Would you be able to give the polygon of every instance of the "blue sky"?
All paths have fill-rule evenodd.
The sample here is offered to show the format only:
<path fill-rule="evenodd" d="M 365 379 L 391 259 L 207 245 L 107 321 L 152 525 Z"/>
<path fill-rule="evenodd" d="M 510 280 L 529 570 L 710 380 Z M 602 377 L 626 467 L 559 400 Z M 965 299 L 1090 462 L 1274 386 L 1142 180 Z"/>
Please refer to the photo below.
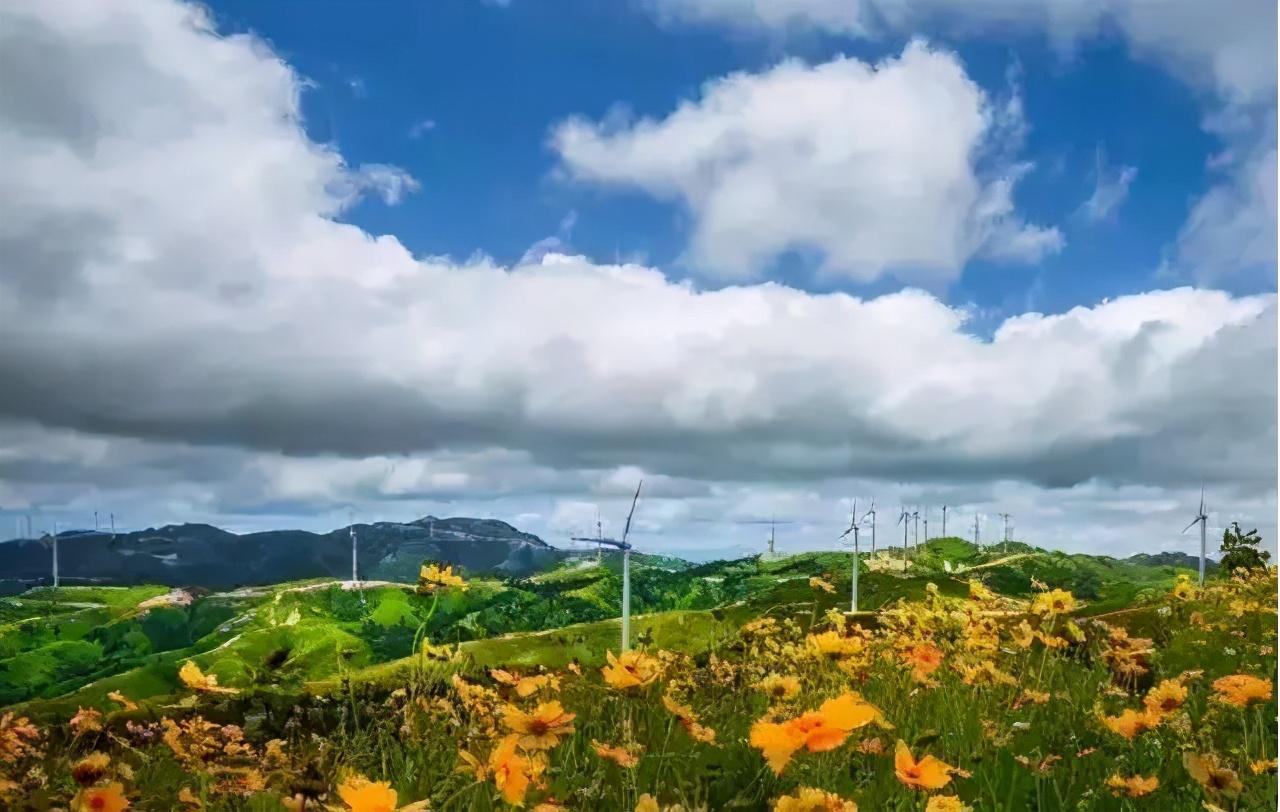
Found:
<path fill-rule="evenodd" d="M 908 37 L 869 42 L 813 33 L 784 36 L 664 27 L 634 4 L 570 1 L 502 5 L 473 2 L 382 4 L 374 14 L 364 2 L 329 2 L 310 5 L 304 15 L 288 3 L 219 2 L 211 4 L 221 28 L 259 34 L 315 85 L 304 96 L 307 130 L 316 140 L 334 143 L 350 163 L 383 162 L 402 166 L 423 183 L 423 190 L 393 208 L 368 199 L 346 216 L 369 231 L 394 233 L 417 254 L 446 254 L 460 259 L 481 251 L 505 263 L 515 262 L 536 241 L 554 235 L 595 259 L 638 256 L 678 276 L 688 273 L 675 262 L 687 237 L 688 219 L 678 206 L 637 193 L 584 188 L 555 177 L 556 157 L 546 144 L 551 127 L 573 114 L 599 119 L 621 104 L 638 116 L 664 117 L 683 99 L 695 98 L 703 82 L 734 71 L 760 71 L 789 56 L 815 63 L 843 54 L 874 61 L 898 54 Z M 978 260 L 970 263 L 957 283 L 940 292 L 950 301 L 1010 315 L 1030 308 L 1050 313 L 1153 287 L 1160 263 L 1196 199 L 1209 187 L 1204 164 L 1223 144 L 1201 128 L 1205 94 L 1153 66 L 1129 58 L 1124 40 L 1113 34 L 1079 44 L 1071 54 L 1054 48 L 1042 32 L 1024 32 L 994 40 L 936 38 L 935 42 L 958 52 L 970 76 L 994 96 L 1008 91 L 1008 70 L 1016 65 L 1029 131 L 1022 157 L 1037 165 L 1015 193 L 1018 205 L 1033 221 L 1060 224 L 1067 247 L 1034 268 L 1012 268 Z M 1092 193 L 1099 148 L 1111 165 L 1139 169 L 1127 198 L 1107 222 L 1090 223 L 1076 213 Z M 804 262 L 785 256 L 771 267 L 769 277 L 809 289 L 877 293 L 896 286 L 892 280 L 865 285 L 815 278 Z M 415 136 L 414 127 L 425 120 L 434 124 Z M 574 222 L 567 236 L 561 229 L 566 216 Z"/>
<path fill-rule="evenodd" d="M 647 483 L 637 531 L 646 546 L 701 558 L 759 549 L 761 520 L 784 518 L 783 549 L 828 549 L 848 518 L 848 498 L 984 519 L 1012 512 L 1015 535 L 1046 546 L 1115 554 L 1193 548 L 1182 529 L 1205 484 L 1213 534 L 1235 518 L 1276 538 L 1276 4 L 1264 0 L 1152 3 L 1138 0 L 689 0 L 323 3 L 69 0 L 0 6 L 0 107 L 0 202 L 0 282 L 0 527 L 84 526 L 111 512 L 130 529 L 199 520 L 242 531 L 448 514 L 502 518 L 556 543 L 623 515 L 640 477 Z"/>

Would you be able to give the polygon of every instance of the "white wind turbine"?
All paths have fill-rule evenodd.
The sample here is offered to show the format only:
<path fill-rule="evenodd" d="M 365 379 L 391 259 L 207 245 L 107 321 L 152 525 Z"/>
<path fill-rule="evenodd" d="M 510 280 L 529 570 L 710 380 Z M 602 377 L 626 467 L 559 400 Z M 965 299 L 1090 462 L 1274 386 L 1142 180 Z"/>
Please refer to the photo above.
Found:
<path fill-rule="evenodd" d="M 871 516 L 871 548 L 870 552 L 873 559 L 876 551 L 876 515 L 875 498 L 873 497 L 871 501 L 871 507 L 861 519 L 865 520 L 867 516 Z"/>
<path fill-rule="evenodd" d="M 899 518 L 897 523 L 903 525 L 903 571 L 906 572 L 908 563 L 908 536 L 910 513 L 906 510 L 904 505 L 901 509 Z"/>
<path fill-rule="evenodd" d="M 860 522 L 857 516 L 856 507 L 856 498 L 852 502 L 849 528 L 843 532 L 837 541 L 843 541 L 851 532 L 853 536 L 853 550 L 851 584 L 851 612 L 858 612 L 858 587 L 860 551 L 859 540 L 859 529 Z"/>
<path fill-rule="evenodd" d="M 621 540 L 599 537 L 592 538 L 575 536 L 572 540 L 589 542 L 614 547 L 622 551 L 623 564 L 622 569 L 623 584 L 622 589 L 621 624 L 621 652 L 627 652 L 630 647 L 630 591 L 629 558 L 632 547 L 627 540 L 634 513 L 643 482 L 642 479 L 638 484 L 624 528 L 624 532 Z"/>
<path fill-rule="evenodd" d="M 1207 515 L 1205 511 L 1205 494 L 1203 484 L 1201 498 L 1197 515 L 1192 521 L 1181 533 L 1185 534 L 1194 524 L 1200 523 L 1200 544 L 1199 567 L 1199 584 L 1203 585 L 1205 580 L 1206 560 L 1206 535 Z"/>

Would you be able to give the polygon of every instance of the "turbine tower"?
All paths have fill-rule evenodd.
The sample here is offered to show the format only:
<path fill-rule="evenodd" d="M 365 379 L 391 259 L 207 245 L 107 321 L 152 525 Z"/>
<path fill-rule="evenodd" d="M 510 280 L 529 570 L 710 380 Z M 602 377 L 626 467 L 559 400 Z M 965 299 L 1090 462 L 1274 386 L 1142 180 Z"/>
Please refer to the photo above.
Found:
<path fill-rule="evenodd" d="M 945 503 L 942 507 L 942 537 L 946 537 L 946 519 L 948 506 Z"/>
<path fill-rule="evenodd" d="M 1010 540 L 1009 531 L 1009 520 L 1012 514 L 1006 513 L 997 513 L 1003 520 L 1003 543 L 1007 552 L 1007 545 Z"/>
<path fill-rule="evenodd" d="M 1207 515 L 1205 511 L 1205 495 L 1203 484 L 1201 498 L 1197 515 L 1192 521 L 1181 533 L 1185 534 L 1194 524 L 1200 523 L 1200 544 L 1199 567 L 1199 583 L 1202 587 L 1205 581 L 1206 559 L 1206 535 Z M 55 558 L 55 574 L 56 572 L 56 556 Z"/>
<path fill-rule="evenodd" d="M 621 644 L 621 652 L 627 652 L 630 647 L 630 588 L 629 559 L 632 546 L 628 541 L 629 532 L 643 481 L 641 479 L 637 486 L 631 507 L 624 526 L 624 532 L 621 540 L 599 537 L 594 538 L 580 537 L 573 537 L 573 541 L 582 541 L 611 546 L 622 551 L 623 565 L 622 569 Z"/>
<path fill-rule="evenodd" d="M 976 548 L 980 549 L 980 532 L 979 515 L 975 513 L 974 520 L 974 544 Z"/>
<path fill-rule="evenodd" d="M 903 572 L 906 572 L 908 563 L 908 534 L 910 513 L 902 506 L 899 518 L 897 523 L 903 525 Z"/>
<path fill-rule="evenodd" d="M 351 579 L 354 588 L 358 582 L 357 538 L 354 522 L 349 526 L 349 532 L 351 543 L 351 554 L 352 572 Z"/>
<path fill-rule="evenodd" d="M 851 612 L 857 612 L 858 598 L 859 556 L 860 552 L 859 539 L 859 522 L 856 511 L 856 497 L 852 502 L 849 528 L 843 532 L 837 541 L 841 541 L 852 532 L 853 536 L 853 550 L 851 584 Z"/>
<path fill-rule="evenodd" d="M 925 538 L 925 543 L 927 544 L 929 540 L 928 523 L 928 516 L 929 510 L 927 505 L 924 514 L 924 521 L 923 519 Z"/>
<path fill-rule="evenodd" d="M 919 543 L 919 515 L 918 504 L 913 510 L 912 514 L 913 524 L 913 533 L 912 537 L 914 546 L 918 547 Z"/>

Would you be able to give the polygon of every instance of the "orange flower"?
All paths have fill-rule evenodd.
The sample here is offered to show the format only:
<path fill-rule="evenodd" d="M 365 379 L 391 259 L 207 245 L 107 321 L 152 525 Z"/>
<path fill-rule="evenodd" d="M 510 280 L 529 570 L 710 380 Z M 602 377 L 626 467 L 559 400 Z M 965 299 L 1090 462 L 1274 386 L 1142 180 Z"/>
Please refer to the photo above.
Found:
<path fill-rule="evenodd" d="M 905 663 L 913 668 L 912 675 L 915 680 L 923 682 L 941 665 L 943 657 L 942 651 L 930 642 L 920 642 L 904 652 L 902 656 Z"/>
<path fill-rule="evenodd" d="M 518 734 L 512 734 L 505 737 L 494 749 L 489 758 L 489 766 L 495 785 L 507 803 L 518 806 L 523 806 L 525 796 L 532 778 L 533 766 L 530 760 L 517 752 Z"/>
<path fill-rule="evenodd" d="M 69 720 L 68 724 L 77 734 L 101 731 L 103 729 L 102 722 L 102 714 L 97 709 L 80 707 L 73 717 Z M 21 718 L 20 722 L 26 720 Z"/>
<path fill-rule="evenodd" d="M 844 799 L 837 795 L 820 789 L 808 787 L 800 787 L 794 795 L 781 796 L 775 800 L 773 808 L 774 812 L 857 812 L 858 807 L 854 801 Z"/>
<path fill-rule="evenodd" d="M 181 681 L 188 687 L 201 692 L 212 693 L 235 694 L 239 692 L 235 689 L 217 686 L 217 677 L 213 675 L 205 675 L 193 661 L 188 660 L 181 668 L 178 675 Z"/>
<path fill-rule="evenodd" d="M 522 676 L 500 669 L 489 669 L 490 676 L 497 682 L 514 687 L 517 695 L 521 698 L 526 698 L 541 690 L 558 691 L 560 687 L 560 681 L 557 676 L 550 674 L 531 676 Z"/>
<path fill-rule="evenodd" d="M 826 701 L 816 710 L 782 723 L 760 720 L 753 724 L 750 734 L 750 744 L 761 751 L 775 773 L 780 774 L 795 752 L 804 746 L 809 752 L 829 751 L 842 745 L 852 731 L 875 721 L 883 723 L 883 716 L 877 708 L 863 701 L 858 694 L 847 693 Z"/>
<path fill-rule="evenodd" d="M 138 709 L 138 705 L 118 691 L 114 691 L 107 693 L 108 698 L 122 705 L 124 711 L 130 711 Z"/>
<path fill-rule="evenodd" d="M 1151 688 L 1144 700 L 1144 704 L 1149 713 L 1161 715 L 1171 712 L 1181 706 L 1186 699 L 1188 692 L 1186 687 L 1177 679 L 1168 679 Z"/>
<path fill-rule="evenodd" d="M 124 796 L 122 783 L 114 782 L 101 787 L 83 789 L 76 795 L 71 804 L 72 812 L 120 812 L 130 807 L 130 802 Z"/>
<path fill-rule="evenodd" d="M 638 687 L 643 688 L 653 683 L 662 673 L 661 663 L 655 658 L 638 651 L 628 651 L 616 657 L 610 650 L 607 655 L 608 664 L 601 669 L 604 680 L 610 687 L 620 690 L 626 690 Z"/>
<path fill-rule="evenodd" d="M 639 761 L 638 747 L 622 748 L 602 743 L 593 739 L 591 744 L 594 750 L 600 757 L 610 760 L 622 767 L 629 768 L 635 767 Z"/>
<path fill-rule="evenodd" d="M 538 750 L 555 748 L 562 736 L 570 735 L 575 731 L 572 722 L 576 714 L 566 712 L 558 700 L 539 704 L 532 713 L 526 713 L 513 705 L 507 705 L 504 711 L 504 724 L 510 730 L 520 735 L 519 745 L 527 750 Z"/>
<path fill-rule="evenodd" d="M 895 775 L 905 786 L 916 789 L 933 790 L 939 789 L 950 782 L 953 768 L 935 757 L 928 755 L 918 761 L 913 757 L 906 743 L 899 738 L 896 745 L 895 758 Z"/>
<path fill-rule="evenodd" d="M 1106 728 L 1130 741 L 1140 734 L 1157 726 L 1160 722 L 1160 716 L 1149 711 L 1139 712 L 1126 708 L 1119 716 L 1111 717 L 1100 715 L 1100 720 Z"/>
<path fill-rule="evenodd" d="M 862 639 L 855 637 L 846 637 L 835 631 L 830 631 L 817 634 L 809 634 L 806 639 L 806 645 L 811 655 L 817 658 L 838 659 L 858 654 L 863 651 L 864 645 Z"/>
<path fill-rule="evenodd" d="M 1255 701 L 1266 701 L 1271 698 L 1273 687 L 1272 681 L 1268 679 L 1260 679 L 1249 675 L 1237 674 L 1219 678 L 1213 682 L 1212 687 L 1218 692 L 1220 700 L 1237 707 L 1245 707 Z"/>
<path fill-rule="evenodd" d="M 1270 772 L 1275 772 L 1277 769 L 1277 759 L 1274 758 L 1270 759 L 1261 759 L 1251 762 L 1250 769 L 1254 774 L 1260 774 Z"/>
<path fill-rule="evenodd" d="M 1223 794 L 1233 797 L 1239 794 L 1243 788 L 1236 772 L 1221 765 L 1216 756 L 1209 754 L 1202 755 L 1191 752 L 1183 752 L 1184 766 L 1195 781 L 1211 794 Z"/>
<path fill-rule="evenodd" d="M 1115 796 L 1140 797 L 1154 791 L 1159 785 L 1158 777 L 1153 776 L 1147 779 L 1136 775 L 1125 778 L 1118 774 L 1112 774 L 1105 783 Z"/>

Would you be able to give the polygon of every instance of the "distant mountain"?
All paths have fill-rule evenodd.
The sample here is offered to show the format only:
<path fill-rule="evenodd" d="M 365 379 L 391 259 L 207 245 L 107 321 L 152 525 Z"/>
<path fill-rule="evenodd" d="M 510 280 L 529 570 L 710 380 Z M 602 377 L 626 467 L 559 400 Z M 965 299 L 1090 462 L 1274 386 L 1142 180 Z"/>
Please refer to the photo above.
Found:
<path fill-rule="evenodd" d="M 1129 557 L 1128 562 L 1151 566 L 1168 566 L 1181 567 L 1198 570 L 1199 562 L 1198 556 L 1176 551 L 1167 551 L 1154 554 L 1139 553 Z M 1211 573 L 1217 570 L 1219 564 L 1206 556 L 1206 573 Z"/>
<path fill-rule="evenodd" d="M 157 584 L 225 588 L 317 577 L 349 578 L 351 570 L 350 526 L 322 534 L 296 530 L 269 531 L 239 535 L 206 524 L 182 524 L 116 535 L 70 532 L 59 534 L 60 576 L 64 584 Z M 537 537 L 494 519 L 428 517 L 409 523 L 380 522 L 356 525 L 361 579 L 414 581 L 422 559 L 450 562 L 472 572 L 499 572 L 525 576 L 566 556 Z M 45 541 L 26 539 L 0 543 L 0 594 L 11 594 L 50 580 L 51 552 Z"/>

